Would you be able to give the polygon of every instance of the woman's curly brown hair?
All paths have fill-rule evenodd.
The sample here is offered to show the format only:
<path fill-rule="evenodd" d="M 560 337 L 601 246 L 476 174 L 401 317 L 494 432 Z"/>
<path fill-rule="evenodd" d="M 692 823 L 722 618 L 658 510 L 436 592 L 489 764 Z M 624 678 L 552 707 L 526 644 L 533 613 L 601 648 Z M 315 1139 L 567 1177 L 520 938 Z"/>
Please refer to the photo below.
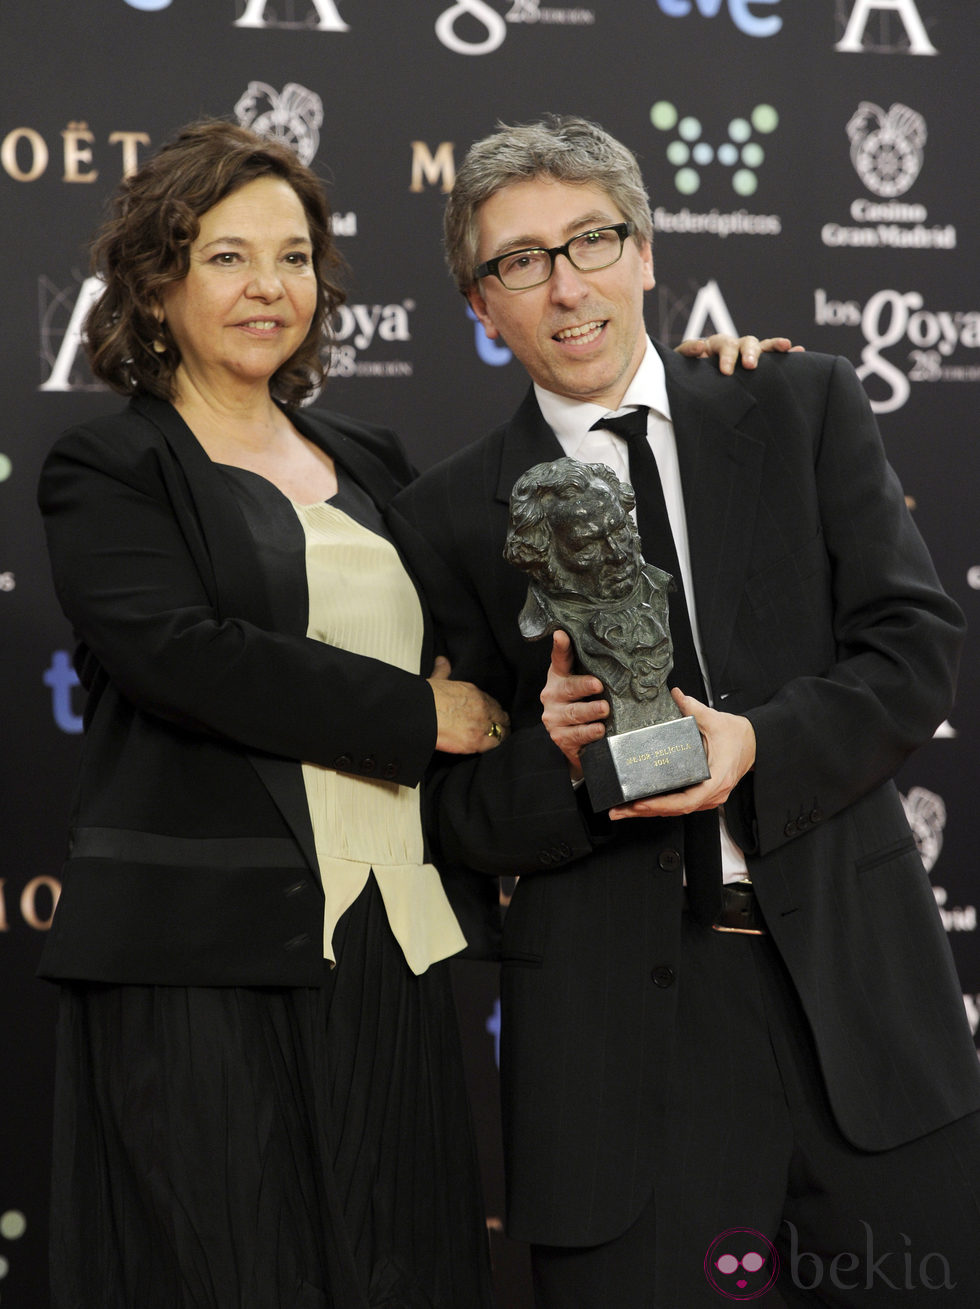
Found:
<path fill-rule="evenodd" d="M 144 391 L 170 401 L 181 353 L 167 326 L 159 322 L 153 311 L 163 287 L 187 276 L 190 248 L 198 233 L 201 217 L 227 196 L 261 176 L 282 178 L 299 197 L 307 218 L 317 281 L 317 305 L 305 340 L 269 381 L 272 394 L 286 405 L 296 405 L 315 394 L 323 384 L 327 369 L 322 352 L 331 314 L 346 298 L 335 279 L 343 264 L 333 242 L 329 207 L 320 182 L 291 149 L 224 120 L 204 120 L 185 127 L 138 171 L 122 181 L 114 198 L 111 215 L 96 235 L 92 247 L 92 267 L 106 285 L 87 317 L 83 335 L 94 374 L 124 395 Z"/>

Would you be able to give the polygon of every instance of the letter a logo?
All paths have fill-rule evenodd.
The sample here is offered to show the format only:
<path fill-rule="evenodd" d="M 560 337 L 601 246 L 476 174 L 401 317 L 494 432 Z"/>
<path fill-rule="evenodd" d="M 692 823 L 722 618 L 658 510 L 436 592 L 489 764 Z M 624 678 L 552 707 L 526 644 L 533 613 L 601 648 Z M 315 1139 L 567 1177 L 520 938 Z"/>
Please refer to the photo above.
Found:
<path fill-rule="evenodd" d="M 873 12 L 896 14 L 904 28 L 908 42 L 908 53 L 915 55 L 935 55 L 939 53 L 930 41 L 914 0 L 857 0 L 841 41 L 834 48 L 840 53 L 859 53 L 875 48 L 864 44 L 868 22 Z M 896 50 L 902 47 L 891 47 Z"/>

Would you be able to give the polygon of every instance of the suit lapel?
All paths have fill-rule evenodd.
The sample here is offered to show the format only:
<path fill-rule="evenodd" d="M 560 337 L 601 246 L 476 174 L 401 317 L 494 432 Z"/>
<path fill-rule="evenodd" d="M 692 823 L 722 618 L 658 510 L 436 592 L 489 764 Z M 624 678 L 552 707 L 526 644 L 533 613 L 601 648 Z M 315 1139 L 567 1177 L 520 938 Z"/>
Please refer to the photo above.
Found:
<path fill-rule="evenodd" d="M 543 417 L 531 386 L 510 422 L 503 430 L 499 473 L 496 489 L 496 499 L 508 505 L 514 484 L 523 473 L 539 462 L 549 462 L 562 457 L 564 452 L 553 431 Z"/>
<path fill-rule="evenodd" d="M 673 352 L 657 347 L 664 361 L 677 449 L 690 548 L 698 626 L 709 671 L 714 673 L 715 685 L 726 664 L 736 611 L 742 594 L 754 534 L 765 447 L 767 425 L 753 398 L 736 381 L 697 361 L 687 361 Z"/>

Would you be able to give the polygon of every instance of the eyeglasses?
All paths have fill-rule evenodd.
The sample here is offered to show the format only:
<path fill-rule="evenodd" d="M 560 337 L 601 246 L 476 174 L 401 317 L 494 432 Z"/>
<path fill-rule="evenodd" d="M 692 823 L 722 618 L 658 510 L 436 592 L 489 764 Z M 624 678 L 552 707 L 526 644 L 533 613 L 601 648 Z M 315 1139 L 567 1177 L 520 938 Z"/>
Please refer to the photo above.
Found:
<path fill-rule="evenodd" d="M 634 232 L 634 224 L 628 221 L 591 230 L 577 235 L 564 244 L 550 249 L 536 247 L 513 251 L 486 261 L 473 270 L 474 281 L 489 276 L 496 276 L 505 288 L 511 290 L 523 290 L 542 284 L 550 279 L 558 255 L 565 255 L 574 268 L 583 272 L 597 271 L 615 264 L 621 257 L 626 238 Z"/>

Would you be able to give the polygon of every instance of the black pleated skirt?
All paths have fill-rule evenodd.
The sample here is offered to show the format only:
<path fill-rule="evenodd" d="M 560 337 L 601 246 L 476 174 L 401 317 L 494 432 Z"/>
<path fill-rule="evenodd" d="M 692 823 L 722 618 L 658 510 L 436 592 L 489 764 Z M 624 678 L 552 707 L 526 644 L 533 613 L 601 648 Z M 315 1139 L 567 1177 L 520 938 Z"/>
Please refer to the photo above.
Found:
<path fill-rule="evenodd" d="M 334 934 L 338 961 L 320 989 L 194 988 L 76 984 L 64 985 L 59 1018 L 52 1208 L 52 1309 L 488 1309 L 492 1305 L 486 1232 L 447 963 L 435 965 L 419 978 L 411 973 L 389 927 L 374 878 Z"/>

